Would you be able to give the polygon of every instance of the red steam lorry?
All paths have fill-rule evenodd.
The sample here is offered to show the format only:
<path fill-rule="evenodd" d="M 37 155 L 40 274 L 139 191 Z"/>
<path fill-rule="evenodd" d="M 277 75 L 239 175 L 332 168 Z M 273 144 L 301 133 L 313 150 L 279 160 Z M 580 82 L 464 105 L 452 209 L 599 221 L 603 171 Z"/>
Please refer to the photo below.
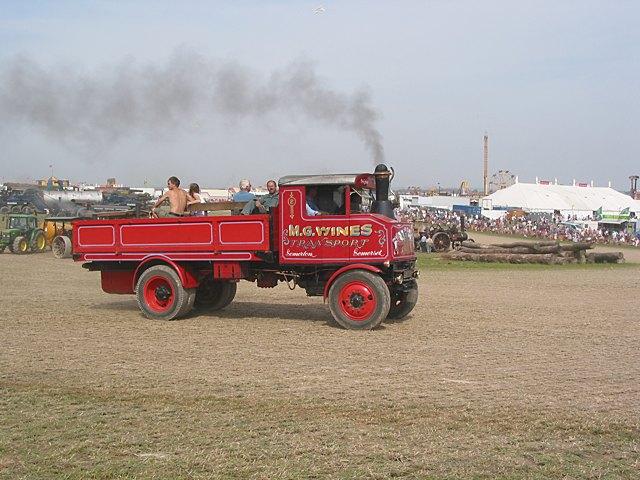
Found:
<path fill-rule="evenodd" d="M 73 227 L 73 257 L 89 271 L 100 271 L 102 288 L 108 294 L 135 294 L 141 311 L 147 318 L 170 320 L 186 315 L 195 307 L 198 311 L 217 311 L 230 304 L 235 297 L 238 280 L 248 280 L 263 288 L 275 287 L 280 282 L 287 282 L 290 288 L 301 286 L 309 296 L 322 296 L 328 302 L 333 320 L 346 329 L 372 329 L 387 318 L 398 319 L 409 314 L 417 302 L 418 292 L 412 224 L 396 221 L 388 196 L 391 173 L 385 165 L 378 165 L 373 174 L 288 176 L 279 180 L 279 204 L 266 214 L 96 220 L 76 221 Z M 312 188 L 319 210 L 327 213 L 315 216 L 308 215 L 306 197 Z"/>

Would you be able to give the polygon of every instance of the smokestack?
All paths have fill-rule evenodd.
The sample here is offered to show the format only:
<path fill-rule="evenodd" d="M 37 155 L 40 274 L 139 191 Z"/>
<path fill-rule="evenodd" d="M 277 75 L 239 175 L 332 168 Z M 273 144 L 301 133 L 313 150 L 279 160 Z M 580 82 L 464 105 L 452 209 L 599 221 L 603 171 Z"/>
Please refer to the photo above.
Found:
<path fill-rule="evenodd" d="M 485 196 L 489 194 L 488 187 L 488 134 L 485 133 L 483 140 L 483 167 L 484 165 L 483 172 L 483 191 Z"/>
<path fill-rule="evenodd" d="M 630 193 L 631 197 L 635 199 L 637 191 L 637 182 L 640 177 L 637 175 L 631 175 L 629 178 L 631 182 L 631 184 Z"/>
<path fill-rule="evenodd" d="M 391 201 L 389 201 L 389 192 L 390 178 L 392 174 L 384 164 L 380 164 L 376 166 L 374 173 L 376 185 L 376 199 L 372 204 L 371 209 L 371 213 L 377 213 L 388 217 L 395 220 L 395 218 Z"/>

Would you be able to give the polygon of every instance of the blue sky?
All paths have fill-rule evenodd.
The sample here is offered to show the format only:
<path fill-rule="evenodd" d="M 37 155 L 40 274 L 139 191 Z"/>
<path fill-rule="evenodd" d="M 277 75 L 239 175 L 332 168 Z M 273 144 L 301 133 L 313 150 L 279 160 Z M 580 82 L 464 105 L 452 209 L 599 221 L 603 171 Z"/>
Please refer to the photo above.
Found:
<path fill-rule="evenodd" d="M 478 187 L 482 179 L 482 137 L 486 130 L 490 137 L 490 170 L 508 169 L 527 182 L 537 176 L 567 183 L 574 179 L 605 184 L 610 179 L 619 190 L 628 188 L 627 175 L 640 173 L 639 99 L 640 59 L 640 2 L 547 1 L 301 2 L 110 2 L 0 2 L 0 67 L 24 58 L 48 71 L 69 71 L 99 79 L 126 61 L 142 65 L 162 65 L 183 48 L 213 62 L 238 65 L 260 80 L 296 61 L 310 62 L 325 86 L 346 96 L 364 87 L 371 95 L 371 103 L 381 116 L 376 125 L 383 137 L 387 162 L 397 169 L 397 185 L 457 185 L 465 178 Z M 138 131 L 109 145 L 74 147 L 8 111 L 0 127 L 0 180 L 45 177 L 52 162 L 57 175 L 78 180 L 101 181 L 110 176 L 132 183 L 161 184 L 169 174 L 210 186 L 231 184 L 248 175 L 254 184 L 284 174 L 371 170 L 371 156 L 356 134 L 338 126 L 283 114 L 266 118 L 216 119 L 201 128 L 150 136 Z M 323 14 L 313 13 L 322 4 Z"/>

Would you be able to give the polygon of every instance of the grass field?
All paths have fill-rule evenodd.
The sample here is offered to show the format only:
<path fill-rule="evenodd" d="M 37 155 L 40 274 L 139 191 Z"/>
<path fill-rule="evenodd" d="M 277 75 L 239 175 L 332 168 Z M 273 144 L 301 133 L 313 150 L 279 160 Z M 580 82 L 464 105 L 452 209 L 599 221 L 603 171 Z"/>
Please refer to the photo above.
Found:
<path fill-rule="evenodd" d="M 48 255 L 0 255 L 4 315 L 0 322 L 0 478 L 481 478 L 637 478 L 640 467 L 640 365 L 637 287 L 640 266 L 468 268 L 421 256 L 420 301 L 411 317 L 370 332 L 343 331 L 328 324 L 328 308 L 321 300 L 287 288 L 261 289 L 241 282 L 236 301 L 218 315 L 198 314 L 176 322 L 154 322 L 142 318 L 131 296 L 109 296 L 100 291 L 98 276 L 69 261 L 56 261 Z"/>

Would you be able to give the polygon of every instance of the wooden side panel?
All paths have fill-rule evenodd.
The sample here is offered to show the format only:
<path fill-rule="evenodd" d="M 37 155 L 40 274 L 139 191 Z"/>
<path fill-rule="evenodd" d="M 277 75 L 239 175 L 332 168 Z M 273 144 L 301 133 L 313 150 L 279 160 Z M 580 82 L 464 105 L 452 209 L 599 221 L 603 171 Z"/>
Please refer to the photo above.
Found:
<path fill-rule="evenodd" d="M 116 243 L 116 231 L 114 225 L 90 225 L 86 226 L 79 226 L 77 230 L 77 241 L 79 246 L 106 247 L 113 247 Z"/>
<path fill-rule="evenodd" d="M 169 254 L 179 252 L 192 255 L 197 253 L 208 254 L 223 254 L 227 252 L 242 252 L 250 256 L 250 252 L 267 251 L 270 249 L 269 215 L 253 215 L 249 216 L 190 217 L 178 218 L 93 220 L 80 221 L 74 224 L 73 240 L 74 254 L 106 254 L 126 257 L 135 254 Z"/>
<path fill-rule="evenodd" d="M 158 247 L 162 249 L 171 249 L 189 247 L 212 247 L 214 243 L 213 223 L 209 222 L 175 222 L 173 223 L 151 224 L 132 224 L 120 226 L 120 238 L 123 249 L 127 251 L 132 247 L 136 249 L 141 247 L 153 251 Z"/>

